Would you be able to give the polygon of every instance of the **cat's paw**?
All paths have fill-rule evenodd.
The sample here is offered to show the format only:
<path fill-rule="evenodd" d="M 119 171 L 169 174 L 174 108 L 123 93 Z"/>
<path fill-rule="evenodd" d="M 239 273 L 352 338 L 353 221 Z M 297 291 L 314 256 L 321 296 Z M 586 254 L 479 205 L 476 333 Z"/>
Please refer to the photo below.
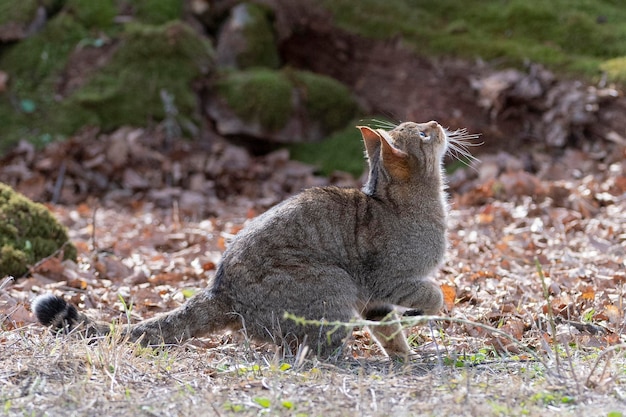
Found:
<path fill-rule="evenodd" d="M 406 317 L 411 317 L 420 316 L 424 315 L 424 314 L 423 310 L 419 309 L 409 309 L 411 310 L 406 310 L 402 315 Z"/>
<path fill-rule="evenodd" d="M 139 342 L 143 346 L 159 346 L 165 344 L 164 339 L 162 334 L 159 330 L 152 327 L 140 324 L 133 327 L 129 332 L 129 341 L 135 342 Z"/>

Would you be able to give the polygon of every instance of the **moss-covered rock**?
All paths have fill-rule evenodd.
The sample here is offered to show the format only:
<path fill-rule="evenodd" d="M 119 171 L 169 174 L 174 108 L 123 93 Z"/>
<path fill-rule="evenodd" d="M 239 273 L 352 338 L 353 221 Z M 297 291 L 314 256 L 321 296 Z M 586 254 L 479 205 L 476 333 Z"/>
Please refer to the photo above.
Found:
<path fill-rule="evenodd" d="M 231 9 L 230 17 L 222 26 L 217 42 L 217 64 L 223 67 L 231 67 L 243 69 L 254 67 L 264 67 L 276 69 L 280 66 L 280 60 L 278 50 L 271 20 L 271 10 L 261 5 L 252 3 L 242 3 Z"/>
<path fill-rule="evenodd" d="M 174 20 L 180 20 L 183 16 L 183 1 L 179 0 L 130 0 L 130 4 L 132 5 L 137 20 L 147 24 L 161 25 Z"/>
<path fill-rule="evenodd" d="M 335 79 L 325 76 L 306 71 L 295 71 L 289 70 L 287 73 L 299 91 L 300 95 L 303 99 L 310 118 L 321 123 L 322 127 L 325 132 L 332 132 L 344 127 L 348 121 L 357 116 L 359 109 L 349 89 L 344 85 Z"/>
<path fill-rule="evenodd" d="M 292 84 L 283 72 L 266 69 L 252 69 L 243 71 L 229 71 L 223 74 L 217 82 L 216 87 L 218 93 L 226 102 L 236 115 L 245 121 L 250 122 L 258 121 L 267 130 L 277 130 L 285 126 L 292 114 Z"/>
<path fill-rule="evenodd" d="M 601 64 L 601 69 L 606 72 L 607 75 L 610 80 L 622 83 L 626 83 L 626 56 L 616 58 L 612 59 L 606 61 Z"/>
<path fill-rule="evenodd" d="M 24 28 L 32 22 L 35 17 L 39 4 L 39 0 L 25 0 L 21 1 L 9 0 L 0 0 L 0 28 L 6 25 L 10 24 L 15 28 L 20 27 Z"/>
<path fill-rule="evenodd" d="M 114 0 L 100 0 L 96 1 L 90 0 L 65 0 L 65 11 L 74 16 L 80 24 L 87 28 L 103 28 L 111 26 L 113 23 L 114 18 L 117 14 L 117 8 Z"/>
<path fill-rule="evenodd" d="M 359 113 L 359 108 L 349 89 L 334 79 L 304 71 L 290 69 L 280 70 L 272 70 L 264 68 L 254 68 L 241 71 L 227 71 L 222 73 L 215 85 L 216 97 L 212 98 L 208 111 L 216 121 L 221 134 L 232 135 L 238 134 L 267 139 L 271 141 L 285 143 L 295 142 L 318 141 L 334 131 L 343 127 Z M 227 109 L 222 108 L 221 101 L 225 104 Z M 233 115 L 240 120 L 233 120 Z"/>
<path fill-rule="evenodd" d="M 201 75 L 209 73 L 212 68 L 213 58 L 213 50 L 211 44 L 200 36 L 188 25 L 179 21 L 173 21 L 161 26 L 156 26 L 140 24 L 129 26 L 118 49 L 107 65 L 102 68 L 81 88 L 68 98 L 68 104 L 87 109 L 97 117 L 98 123 L 106 131 L 122 125 L 143 125 L 150 120 L 163 120 L 167 113 L 161 97 L 162 90 L 172 96 L 180 117 L 197 116 L 198 108 L 196 95 L 192 87 L 192 81 Z"/>
<path fill-rule="evenodd" d="M 42 141 L 59 134 L 64 135 L 72 132 L 54 128 L 56 124 L 67 126 L 80 126 L 86 120 L 75 113 L 63 113 L 59 111 L 59 100 L 56 93 L 58 81 L 71 53 L 79 42 L 89 36 L 89 32 L 70 15 L 66 13 L 60 13 L 50 20 L 40 32 L 10 47 L 0 57 L 0 66 L 9 76 L 9 90 L 0 95 L 0 124 L 3 128 L 3 133 L 0 138 L 0 152 L 14 144 L 20 139 L 29 139 L 35 142 Z"/>
<path fill-rule="evenodd" d="M 11 275 L 18 277 L 26 273 L 31 265 L 61 249 L 65 259 L 76 259 L 76 249 L 69 240 L 66 230 L 53 216 L 45 206 L 31 201 L 8 186 L 0 182 L 0 277 Z"/>
<path fill-rule="evenodd" d="M 189 125 L 189 118 L 199 118 L 197 98 L 192 86 L 193 80 L 209 72 L 213 65 L 213 51 L 210 42 L 198 34 L 188 25 L 180 21 L 173 21 L 161 26 L 134 24 L 125 26 L 115 42 L 110 41 L 105 47 L 116 50 L 105 63 L 93 64 L 93 70 L 85 72 L 84 79 L 78 79 L 78 87 L 64 95 L 60 90 L 60 83 L 67 77 L 66 68 L 71 56 L 85 48 L 101 48 L 104 44 L 98 33 L 87 29 L 75 15 L 81 15 L 81 19 L 87 21 L 98 19 L 96 11 L 104 7 L 100 2 L 86 2 L 101 5 L 92 7 L 82 6 L 83 0 L 71 0 L 69 6 L 50 20 L 41 32 L 13 46 L 0 57 L 0 66 L 9 76 L 9 91 L 0 95 L 0 124 L 3 128 L 3 134 L 0 138 L 0 153 L 22 139 L 27 139 L 35 143 L 46 143 L 57 138 L 69 135 L 85 125 L 96 125 L 108 131 L 125 124 L 141 126 L 154 120 L 161 121 L 167 112 L 161 98 L 161 89 L 171 95 L 182 126 Z M 110 16 L 102 19 L 103 25 Z M 90 62 L 83 62 L 83 67 Z"/>
<path fill-rule="evenodd" d="M 360 132 L 355 126 L 359 124 L 358 120 L 354 120 L 342 129 L 336 132 L 326 139 L 318 143 L 302 143 L 291 145 L 290 150 L 291 157 L 297 160 L 316 166 L 321 174 L 328 176 L 337 171 L 342 171 L 350 173 L 357 178 L 362 175 L 366 166 L 365 160 L 363 156 L 363 144 Z"/>
<path fill-rule="evenodd" d="M 39 29 L 45 22 L 46 13 L 57 7 L 60 0 L 0 0 L 0 42 L 9 42 L 22 39 L 30 35 Z"/>

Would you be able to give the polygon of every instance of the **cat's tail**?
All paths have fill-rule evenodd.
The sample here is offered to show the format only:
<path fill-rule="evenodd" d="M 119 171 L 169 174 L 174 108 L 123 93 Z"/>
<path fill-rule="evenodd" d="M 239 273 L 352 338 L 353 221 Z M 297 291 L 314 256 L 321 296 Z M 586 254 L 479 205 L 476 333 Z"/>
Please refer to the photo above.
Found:
<path fill-rule="evenodd" d="M 241 328 L 241 320 L 238 315 L 234 314 L 230 305 L 223 296 L 217 296 L 210 290 L 206 290 L 199 293 L 179 308 L 133 325 L 125 326 L 120 326 L 119 334 L 131 341 L 138 341 L 144 345 L 158 346 L 165 344 L 176 344 L 193 337 L 201 336 L 221 330 Z M 89 336 L 101 336 L 110 333 L 112 327 L 110 323 L 96 321 L 81 313 L 73 306 L 60 297 L 48 294 L 37 297 L 31 304 L 31 309 L 37 318 L 39 322 L 56 330 L 68 332 L 75 329 L 80 333 Z"/>
<path fill-rule="evenodd" d="M 70 304 L 61 297 L 50 294 L 44 294 L 34 299 L 31 304 L 31 309 L 40 323 L 57 331 L 69 332 L 79 327 L 88 336 L 106 335 L 110 330 L 110 325 L 107 323 L 100 323 L 77 311 L 76 307 Z"/>

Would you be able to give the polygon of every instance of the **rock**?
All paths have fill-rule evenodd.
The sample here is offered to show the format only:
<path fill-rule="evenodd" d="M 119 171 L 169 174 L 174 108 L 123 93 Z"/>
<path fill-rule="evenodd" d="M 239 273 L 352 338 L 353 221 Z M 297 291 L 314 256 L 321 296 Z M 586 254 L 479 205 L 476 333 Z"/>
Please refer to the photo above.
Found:
<path fill-rule="evenodd" d="M 615 100 L 620 95 L 613 89 L 589 87 L 578 81 L 566 80 L 556 82 L 553 73 L 534 63 L 526 74 L 516 70 L 506 70 L 492 73 L 482 78 L 470 81 L 472 88 L 477 91 L 479 104 L 489 112 L 492 123 L 496 123 L 498 119 L 505 119 L 518 114 L 525 118 L 524 122 L 530 129 L 532 136 L 538 137 L 549 146 L 556 148 L 565 147 L 571 137 L 583 137 L 585 129 L 597 123 L 601 108 Z"/>
<path fill-rule="evenodd" d="M 219 133 L 228 136 L 240 136 L 280 143 L 314 142 L 322 139 L 332 132 L 343 127 L 359 113 L 359 107 L 347 87 L 332 78 L 304 71 L 289 70 L 275 71 L 267 69 L 257 68 L 243 71 L 224 73 L 214 86 L 207 104 L 206 111 L 215 122 Z"/>
<path fill-rule="evenodd" d="M 58 252 L 64 259 L 76 259 L 77 250 L 69 240 L 66 230 L 56 219 L 45 206 L 35 203 L 6 185 L 0 183 L 0 235 L 0 278 L 9 275 L 19 277 L 28 272 L 29 268 L 41 260 Z"/>
<path fill-rule="evenodd" d="M 141 175 L 131 168 L 127 168 L 124 170 L 122 183 L 124 188 L 133 190 L 138 189 L 145 189 L 149 187 L 149 182 L 144 179 Z"/>
<path fill-rule="evenodd" d="M 167 187 L 169 188 L 155 189 L 150 189 L 146 196 L 148 200 L 154 202 L 157 207 L 164 208 L 171 208 L 175 199 L 176 201 L 180 196 L 182 192 L 182 188 Z"/>
<path fill-rule="evenodd" d="M 229 17 L 220 29 L 217 40 L 216 55 L 216 62 L 219 67 L 236 68 L 243 69 L 253 67 L 265 67 L 275 69 L 279 68 L 280 62 L 276 41 L 270 19 L 270 10 L 261 5 L 252 3 L 242 3 L 232 8 Z"/>
<path fill-rule="evenodd" d="M 179 201 L 179 208 L 181 212 L 187 215 L 201 215 L 203 214 L 207 204 L 207 197 L 202 193 L 197 192 L 193 191 L 186 191 L 186 190 L 181 193 Z"/>
<path fill-rule="evenodd" d="M 3 14 L 0 25 L 0 43 L 17 41 L 25 38 L 37 32 L 45 25 L 47 18 L 47 12 L 44 6 L 38 5 L 38 1 L 28 0 L 18 1 L 3 2 Z"/>
<path fill-rule="evenodd" d="M 128 141 L 124 131 L 119 130 L 113 134 L 109 140 L 109 145 L 106 150 L 106 157 L 109 163 L 115 168 L 119 168 L 126 165 L 127 161 L 128 161 L 129 147 Z"/>

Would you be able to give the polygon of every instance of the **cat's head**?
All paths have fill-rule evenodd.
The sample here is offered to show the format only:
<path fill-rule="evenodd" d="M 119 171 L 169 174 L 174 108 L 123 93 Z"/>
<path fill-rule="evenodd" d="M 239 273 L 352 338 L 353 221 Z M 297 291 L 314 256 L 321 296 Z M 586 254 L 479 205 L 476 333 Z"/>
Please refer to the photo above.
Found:
<path fill-rule="evenodd" d="M 362 134 L 370 167 L 370 176 L 374 174 L 373 170 L 382 167 L 392 180 L 403 181 L 432 175 L 439 176 L 441 172 L 441 163 L 448 147 L 448 139 L 446 131 L 435 120 L 425 123 L 405 122 L 389 130 L 371 128 L 363 126 L 358 127 Z"/>

